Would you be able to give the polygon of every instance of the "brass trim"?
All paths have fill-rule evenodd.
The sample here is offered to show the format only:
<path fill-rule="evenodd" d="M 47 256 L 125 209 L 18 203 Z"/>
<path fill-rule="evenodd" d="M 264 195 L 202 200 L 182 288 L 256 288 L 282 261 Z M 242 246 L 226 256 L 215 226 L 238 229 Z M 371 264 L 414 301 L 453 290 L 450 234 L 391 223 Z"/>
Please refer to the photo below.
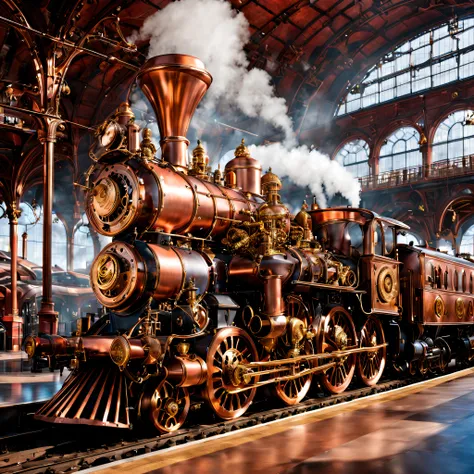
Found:
<path fill-rule="evenodd" d="M 456 315 L 458 318 L 459 319 L 463 319 L 465 315 L 465 304 L 463 299 L 459 297 L 456 300 L 455 305 L 455 309 Z"/>
<path fill-rule="evenodd" d="M 444 315 L 445 311 L 445 305 L 444 301 L 440 295 L 437 295 L 435 300 L 434 303 L 434 309 L 435 315 L 439 318 L 440 318 Z"/>

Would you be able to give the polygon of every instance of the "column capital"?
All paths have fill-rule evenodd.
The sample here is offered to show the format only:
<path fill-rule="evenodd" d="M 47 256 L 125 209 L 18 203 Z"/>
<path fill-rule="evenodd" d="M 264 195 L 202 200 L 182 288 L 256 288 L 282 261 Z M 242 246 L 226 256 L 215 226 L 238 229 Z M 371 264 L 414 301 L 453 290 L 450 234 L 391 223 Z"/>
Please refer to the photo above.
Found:
<path fill-rule="evenodd" d="M 18 223 L 18 219 L 21 215 L 22 211 L 21 210 L 17 208 L 16 200 L 13 200 L 7 207 L 6 213 L 8 217 L 10 224 L 17 225 Z"/>

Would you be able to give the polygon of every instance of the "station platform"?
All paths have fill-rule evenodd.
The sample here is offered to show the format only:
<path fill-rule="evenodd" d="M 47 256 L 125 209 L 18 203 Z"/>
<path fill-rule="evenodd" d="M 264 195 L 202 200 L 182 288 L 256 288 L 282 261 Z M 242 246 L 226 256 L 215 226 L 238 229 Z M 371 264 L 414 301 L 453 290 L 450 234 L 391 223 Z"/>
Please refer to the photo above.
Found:
<path fill-rule="evenodd" d="M 66 370 L 61 378 L 58 371 L 51 373 L 47 369 L 40 373 L 32 373 L 27 356 L 23 353 L 16 352 L 14 353 L 0 353 L 0 410 L 9 407 L 13 407 L 26 404 L 33 404 L 44 402 L 52 397 L 61 387 L 68 373 Z"/>
<path fill-rule="evenodd" d="M 466 474 L 474 471 L 474 452 L 471 441 L 474 437 L 474 368 L 461 371 L 417 384 L 269 423 L 166 449 L 84 471 L 111 474 L 126 471 L 131 473 L 176 474 L 225 473 L 240 474 L 306 474 L 310 473 L 327 474 L 414 474 Z"/>

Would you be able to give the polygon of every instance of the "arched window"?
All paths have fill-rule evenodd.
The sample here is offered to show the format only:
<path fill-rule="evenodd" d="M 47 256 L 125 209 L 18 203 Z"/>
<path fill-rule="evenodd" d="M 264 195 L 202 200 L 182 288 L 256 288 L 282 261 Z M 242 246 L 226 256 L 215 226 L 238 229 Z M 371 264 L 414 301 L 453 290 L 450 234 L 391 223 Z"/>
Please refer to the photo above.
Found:
<path fill-rule="evenodd" d="M 35 224 L 22 224 L 22 217 L 20 217 L 18 227 L 18 255 L 22 257 L 22 234 L 27 232 L 27 260 L 42 266 L 43 232 L 43 214 L 39 208 L 38 213 L 39 218 Z M 53 212 L 52 237 L 52 266 L 58 266 L 63 269 L 67 269 L 67 238 L 65 226 L 59 218 Z M 9 219 L 5 217 L 0 220 L 0 250 L 10 252 L 9 228 Z"/>
<path fill-rule="evenodd" d="M 3 217 L 0 221 L 0 250 L 7 251 L 5 252 L 10 252 L 10 227 L 9 222 L 7 217 Z M 1 209 L 0 207 L 0 213 L 3 212 L 3 205 Z"/>
<path fill-rule="evenodd" d="M 474 255 L 474 225 L 472 225 L 464 234 L 461 240 L 460 249 L 460 253 L 471 254 L 469 255 Z"/>
<path fill-rule="evenodd" d="M 94 258 L 94 246 L 89 227 L 86 225 L 79 225 L 74 232 L 74 262 L 73 266 L 75 271 L 84 271 L 89 268 Z"/>
<path fill-rule="evenodd" d="M 368 164 L 369 154 L 369 147 L 368 143 L 361 139 L 357 139 L 347 143 L 340 149 L 335 158 L 335 160 L 348 169 L 354 177 L 363 177 L 369 175 L 369 168 Z"/>
<path fill-rule="evenodd" d="M 449 283 L 449 272 L 447 268 L 446 269 L 444 273 L 444 289 L 448 289 Z"/>
<path fill-rule="evenodd" d="M 471 47 L 474 42 L 474 18 L 468 18 L 461 20 L 453 20 L 441 26 L 430 29 L 397 47 L 392 51 L 381 58 L 368 72 L 361 82 L 350 87 L 346 95 L 342 100 L 337 111 L 337 115 L 342 115 L 408 95 L 417 94 L 421 91 L 474 76 L 474 52 Z"/>
<path fill-rule="evenodd" d="M 469 155 L 474 154 L 474 125 L 470 125 L 466 123 L 466 119 L 471 116 L 474 112 L 470 110 L 465 110 L 452 113 L 441 123 L 436 130 L 433 142 L 433 162 L 445 160 L 452 160 Z"/>
<path fill-rule="evenodd" d="M 402 127 L 394 132 L 386 139 L 384 144 L 381 148 L 379 158 L 379 172 L 382 173 L 388 171 L 419 166 L 422 166 L 422 155 L 419 144 L 420 138 L 420 134 L 415 128 L 409 127 Z"/>

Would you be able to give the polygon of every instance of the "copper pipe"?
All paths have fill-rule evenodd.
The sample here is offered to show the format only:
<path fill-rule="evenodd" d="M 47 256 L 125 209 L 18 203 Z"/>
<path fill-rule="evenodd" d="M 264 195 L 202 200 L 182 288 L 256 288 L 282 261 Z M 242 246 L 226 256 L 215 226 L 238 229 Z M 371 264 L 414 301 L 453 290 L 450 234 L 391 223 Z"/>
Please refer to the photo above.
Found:
<path fill-rule="evenodd" d="M 284 313 L 284 304 L 282 296 L 282 277 L 279 275 L 269 275 L 264 277 L 264 311 L 267 316 L 276 316 L 280 315 Z"/>
<path fill-rule="evenodd" d="M 18 296 L 17 292 L 18 256 L 18 222 L 16 214 L 12 215 L 14 216 L 10 216 L 10 239 L 11 261 L 11 313 L 13 317 L 18 316 Z"/>
<path fill-rule="evenodd" d="M 43 170 L 43 261 L 42 267 L 43 269 L 43 291 L 41 305 L 40 309 L 38 313 L 39 319 L 39 331 L 49 334 L 57 334 L 58 330 L 58 315 L 54 310 L 54 305 L 52 297 L 52 229 L 53 198 L 54 188 L 54 145 L 56 141 L 56 131 L 61 121 L 56 119 L 46 121 L 45 128 L 39 139 L 44 145 Z"/>
<path fill-rule="evenodd" d="M 22 259 L 27 259 L 27 255 L 28 237 L 28 233 L 26 232 L 25 231 L 22 235 Z"/>

